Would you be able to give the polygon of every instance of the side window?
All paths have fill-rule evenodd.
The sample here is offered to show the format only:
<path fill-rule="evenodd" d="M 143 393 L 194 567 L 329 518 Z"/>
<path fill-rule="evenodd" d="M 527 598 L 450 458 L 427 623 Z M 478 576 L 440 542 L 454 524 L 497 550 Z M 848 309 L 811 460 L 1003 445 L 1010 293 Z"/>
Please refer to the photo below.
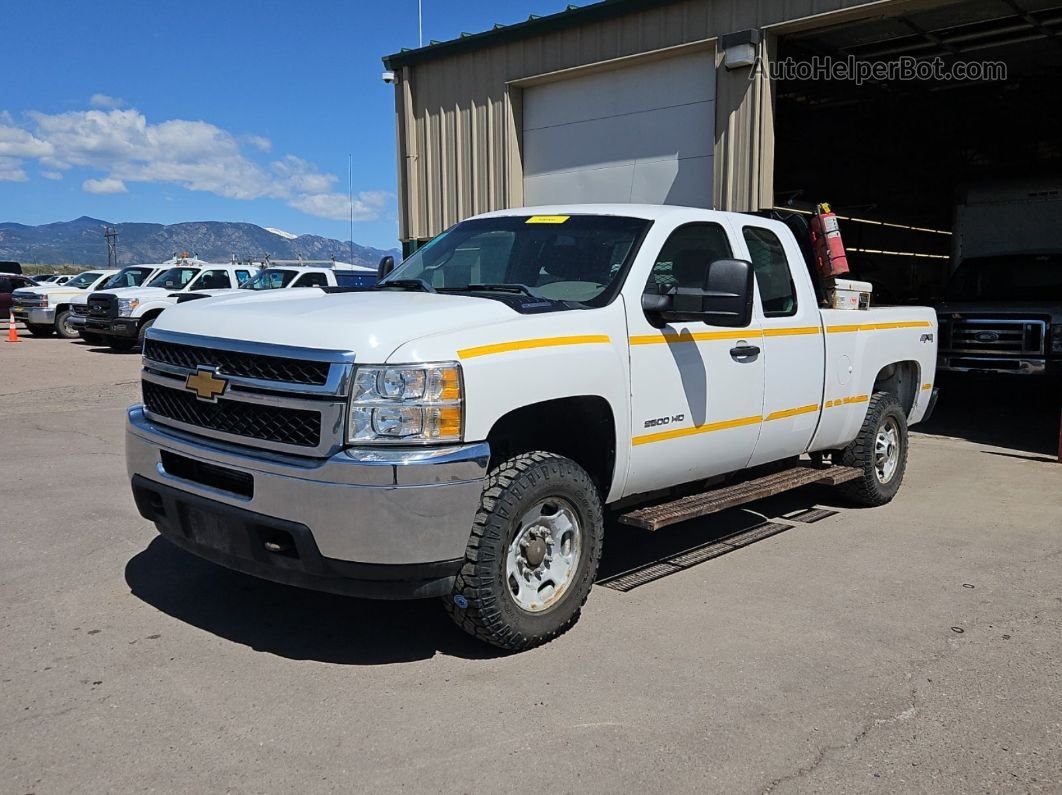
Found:
<path fill-rule="evenodd" d="M 311 272 L 303 275 L 292 286 L 296 288 L 305 287 L 322 287 L 327 286 L 327 277 L 322 273 Z"/>
<path fill-rule="evenodd" d="M 190 289 L 195 290 L 220 289 L 229 288 L 231 285 L 227 271 L 221 270 L 209 270 L 204 272 Z"/>
<path fill-rule="evenodd" d="M 5 293 L 12 292 L 15 286 L 10 279 L 0 276 L 0 293 Z"/>
<path fill-rule="evenodd" d="M 763 311 L 765 317 L 785 317 L 794 315 L 797 310 L 797 298 L 784 248 L 776 235 L 766 228 L 749 226 L 743 228 L 743 236 L 750 253 L 750 259 L 753 265 Z"/>
<path fill-rule="evenodd" d="M 241 285 L 249 279 L 250 275 L 249 271 L 245 270 L 236 270 L 235 272 L 237 284 Z"/>
<path fill-rule="evenodd" d="M 712 261 L 733 258 L 732 250 L 724 228 L 717 223 L 693 223 L 678 228 L 669 236 L 657 258 L 646 286 L 646 291 L 662 293 L 673 287 L 703 287 L 708 267 Z"/>

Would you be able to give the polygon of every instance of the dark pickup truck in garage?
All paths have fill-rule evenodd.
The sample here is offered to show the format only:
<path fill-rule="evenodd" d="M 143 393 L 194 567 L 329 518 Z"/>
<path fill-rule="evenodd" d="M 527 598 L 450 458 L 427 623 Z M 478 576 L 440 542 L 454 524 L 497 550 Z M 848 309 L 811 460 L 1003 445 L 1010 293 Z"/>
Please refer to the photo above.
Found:
<path fill-rule="evenodd" d="M 976 257 L 962 261 L 952 277 L 945 302 L 937 308 L 940 332 L 938 372 L 1007 374 L 1062 377 L 1062 251 Z"/>

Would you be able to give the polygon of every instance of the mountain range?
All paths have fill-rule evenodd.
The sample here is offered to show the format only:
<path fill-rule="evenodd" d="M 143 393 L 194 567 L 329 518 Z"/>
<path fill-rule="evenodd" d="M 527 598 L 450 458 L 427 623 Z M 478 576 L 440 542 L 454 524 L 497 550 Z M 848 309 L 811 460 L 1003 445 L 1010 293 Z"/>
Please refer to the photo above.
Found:
<path fill-rule="evenodd" d="M 107 244 L 104 234 L 105 227 L 113 227 L 118 231 L 117 248 L 119 265 L 125 265 L 165 261 L 176 254 L 187 252 L 208 261 L 227 262 L 232 258 L 260 260 L 267 255 L 274 260 L 292 260 L 297 259 L 351 261 L 352 243 L 314 235 L 296 235 L 272 228 L 267 229 L 248 223 L 204 221 L 165 225 L 148 223 L 114 223 L 84 216 L 75 220 L 34 226 L 0 222 L 0 259 L 47 265 L 72 264 L 96 267 L 108 264 Z M 382 256 L 391 255 L 400 258 L 398 250 L 383 250 L 353 243 L 353 264 L 376 266 Z"/>

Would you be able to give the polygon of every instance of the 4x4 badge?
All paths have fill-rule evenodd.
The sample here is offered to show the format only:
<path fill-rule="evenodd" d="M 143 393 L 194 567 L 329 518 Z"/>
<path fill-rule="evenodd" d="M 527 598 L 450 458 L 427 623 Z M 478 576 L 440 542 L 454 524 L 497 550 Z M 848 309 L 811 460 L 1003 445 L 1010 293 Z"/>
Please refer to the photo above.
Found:
<path fill-rule="evenodd" d="M 216 368 L 208 367 L 200 365 L 196 372 L 188 375 L 185 384 L 185 388 L 196 393 L 197 399 L 213 403 L 217 401 L 217 397 L 225 392 L 228 384 L 228 380 L 217 375 Z"/>

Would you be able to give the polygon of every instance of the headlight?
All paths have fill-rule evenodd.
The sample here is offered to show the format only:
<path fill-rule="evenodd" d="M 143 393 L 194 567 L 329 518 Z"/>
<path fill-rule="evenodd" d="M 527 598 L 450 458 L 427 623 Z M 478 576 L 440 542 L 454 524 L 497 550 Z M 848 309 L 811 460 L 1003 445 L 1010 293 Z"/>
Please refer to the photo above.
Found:
<path fill-rule="evenodd" d="M 463 432 L 463 389 L 460 365 L 456 363 L 384 366 L 357 366 L 351 397 L 347 434 L 347 443 L 421 443 L 461 441 Z"/>
<path fill-rule="evenodd" d="M 118 315 L 127 317 L 131 316 L 132 312 L 139 306 L 140 300 L 135 298 L 129 299 L 120 298 L 118 302 Z"/>
<path fill-rule="evenodd" d="M 1055 354 L 1062 354 L 1062 324 L 1057 324 L 1052 327 L 1051 340 L 1051 352 Z"/>

